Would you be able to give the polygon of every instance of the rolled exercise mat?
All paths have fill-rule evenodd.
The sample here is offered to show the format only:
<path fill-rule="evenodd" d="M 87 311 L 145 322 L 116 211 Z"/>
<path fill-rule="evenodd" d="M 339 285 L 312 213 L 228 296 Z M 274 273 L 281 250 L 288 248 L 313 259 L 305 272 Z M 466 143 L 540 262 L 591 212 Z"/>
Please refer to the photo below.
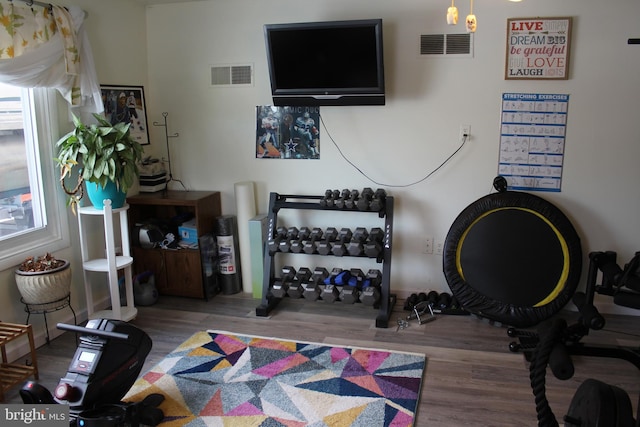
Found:
<path fill-rule="evenodd" d="M 234 294 L 241 291 L 241 273 L 240 260 L 238 256 L 237 231 L 236 217 L 231 215 L 224 215 L 216 218 L 215 229 L 218 251 L 219 278 L 220 288 L 223 294 Z"/>
<path fill-rule="evenodd" d="M 249 227 L 251 254 L 251 270 L 252 290 L 253 298 L 258 299 L 262 299 L 263 289 L 264 265 L 264 250 L 268 232 L 268 214 L 258 214 L 249 221 Z M 247 269 L 247 264 L 242 264 L 246 267 L 243 270 Z"/>
<path fill-rule="evenodd" d="M 251 251 L 249 225 L 249 221 L 257 215 L 254 188 L 254 184 L 251 180 L 244 182 L 239 182 L 234 184 L 235 197 L 236 201 L 237 218 L 238 240 L 241 265 L 247 266 L 251 266 Z M 252 293 L 252 275 L 251 268 L 245 268 L 241 271 L 243 292 L 248 293 Z"/>

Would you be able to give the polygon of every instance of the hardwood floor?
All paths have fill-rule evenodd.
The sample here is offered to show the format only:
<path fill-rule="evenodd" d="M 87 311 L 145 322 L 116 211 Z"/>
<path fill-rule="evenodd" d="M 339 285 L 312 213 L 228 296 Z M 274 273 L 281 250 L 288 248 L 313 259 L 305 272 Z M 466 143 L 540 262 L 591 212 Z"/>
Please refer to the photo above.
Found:
<path fill-rule="evenodd" d="M 289 339 L 424 353 L 427 357 L 427 365 L 416 422 L 416 426 L 536 426 L 537 422 L 534 397 L 530 387 L 528 365 L 523 355 L 509 351 L 508 345 L 513 339 L 507 336 L 506 329 L 471 316 L 439 316 L 436 321 L 420 325 L 413 321 L 407 329 L 396 330 L 396 319 L 408 315 L 402 309 L 403 302 L 398 301 L 388 329 L 375 328 L 376 309 L 358 304 L 350 306 L 286 299 L 267 318 L 254 316 L 259 301 L 244 294 L 214 296 L 209 302 L 187 298 L 163 297 L 154 306 L 140 307 L 137 318 L 132 322 L 147 332 L 153 340 L 153 348 L 146 361 L 143 372 L 150 368 L 196 331 L 210 329 Z M 546 395 L 560 424 L 578 386 L 587 378 L 594 378 L 622 388 L 630 395 L 635 415 L 640 391 L 640 370 L 623 360 L 575 356 L 575 376 L 563 382 L 547 372 Z M 41 372 L 41 383 L 52 391 L 66 371 L 76 347 L 74 334 L 67 332 L 38 350 L 38 361 Z M 583 341 L 587 343 L 640 347 L 640 317 L 632 317 L 608 315 L 605 330 L 591 332 Z M 21 403 L 17 386 L 6 393 L 8 403 Z M 576 320 L 576 313 L 563 311 L 562 315 L 571 323 Z"/>

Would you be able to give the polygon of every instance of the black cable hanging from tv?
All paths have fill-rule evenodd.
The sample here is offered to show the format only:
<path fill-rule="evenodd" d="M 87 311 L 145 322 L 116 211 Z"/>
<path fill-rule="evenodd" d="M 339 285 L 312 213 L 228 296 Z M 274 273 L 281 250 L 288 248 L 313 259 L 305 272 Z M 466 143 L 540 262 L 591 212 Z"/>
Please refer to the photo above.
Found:
<path fill-rule="evenodd" d="M 171 166 L 170 150 L 169 143 L 169 138 L 174 138 L 180 136 L 177 132 L 169 136 L 168 130 L 168 126 L 167 121 L 168 112 L 162 112 L 164 123 L 159 123 L 155 121 L 153 123 L 154 126 L 160 126 L 165 128 L 165 136 L 167 151 L 167 162 L 168 166 L 169 178 L 166 183 L 165 191 L 168 191 L 168 187 L 170 182 L 174 181 L 179 183 L 185 191 L 188 191 L 182 181 L 173 177 Z"/>

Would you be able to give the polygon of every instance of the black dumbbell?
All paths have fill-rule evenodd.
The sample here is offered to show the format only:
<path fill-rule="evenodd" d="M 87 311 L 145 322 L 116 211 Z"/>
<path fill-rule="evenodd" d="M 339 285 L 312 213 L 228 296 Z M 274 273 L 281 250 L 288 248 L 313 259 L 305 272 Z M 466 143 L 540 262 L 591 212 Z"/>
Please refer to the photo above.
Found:
<path fill-rule="evenodd" d="M 438 300 L 436 304 L 436 308 L 438 308 L 442 310 L 447 309 L 451 307 L 452 299 L 451 295 L 447 292 L 443 292 L 439 294 Z"/>
<path fill-rule="evenodd" d="M 279 278 L 277 278 L 273 283 L 270 291 L 271 291 L 272 296 L 276 298 L 282 298 L 285 296 L 288 289 L 288 283 L 286 284 Z"/>
<path fill-rule="evenodd" d="M 427 293 L 423 292 L 419 292 L 421 293 L 418 293 L 418 299 L 417 303 L 423 302 L 428 300 L 428 296 Z"/>
<path fill-rule="evenodd" d="M 365 277 L 366 280 L 369 280 L 369 285 L 374 286 L 379 289 L 382 285 L 382 271 L 381 271 L 376 268 L 371 268 L 367 271 L 367 275 Z"/>
<path fill-rule="evenodd" d="M 345 207 L 346 200 L 348 200 L 350 196 L 350 190 L 348 189 L 343 189 L 340 196 L 335 202 L 335 206 L 340 209 L 344 209 Z"/>
<path fill-rule="evenodd" d="M 340 300 L 344 303 L 349 304 L 353 304 L 359 300 L 360 292 L 364 278 L 364 274 L 362 270 L 353 267 L 350 271 L 350 275 L 349 279 L 345 285 L 340 292 Z"/>
<path fill-rule="evenodd" d="M 355 286 L 360 287 L 361 282 L 364 280 L 365 276 L 364 272 L 359 268 L 351 268 L 350 271 L 351 276 L 350 280 L 350 284 L 352 284 Z"/>
<path fill-rule="evenodd" d="M 327 201 L 331 199 L 333 194 L 333 191 L 330 189 L 326 189 L 325 192 L 324 196 L 322 196 L 319 202 L 320 205 L 324 207 L 328 206 L 327 205 Z"/>
<path fill-rule="evenodd" d="M 348 251 L 350 256 L 361 256 L 364 252 L 364 245 L 368 237 L 368 231 L 363 227 L 358 227 L 354 232 L 351 240 L 347 246 Z"/>
<path fill-rule="evenodd" d="M 331 284 L 326 284 L 321 293 L 321 295 L 322 301 L 329 302 L 334 302 L 338 300 L 340 291 L 339 290 L 338 286 Z"/>
<path fill-rule="evenodd" d="M 335 205 L 336 200 L 339 199 L 340 195 L 340 191 L 338 190 L 333 190 L 331 193 L 329 198 L 326 198 L 326 207 L 334 207 Z"/>
<path fill-rule="evenodd" d="M 325 286 L 324 287 L 321 294 L 322 301 L 331 302 L 335 302 L 338 298 L 340 293 L 336 280 L 340 282 L 345 272 L 340 268 L 333 268 L 329 276 L 324 281 Z"/>
<path fill-rule="evenodd" d="M 345 202 L 345 208 L 348 209 L 353 209 L 355 208 L 355 204 L 359 196 L 359 191 L 355 189 L 350 191 L 349 197 Z"/>
<path fill-rule="evenodd" d="M 348 285 L 344 285 L 340 291 L 339 295 L 340 301 L 346 304 L 353 304 L 358 301 L 360 292 L 358 288 Z"/>
<path fill-rule="evenodd" d="M 290 251 L 291 243 L 296 240 L 298 235 L 299 231 L 297 227 L 289 227 L 284 238 L 279 242 L 278 246 L 278 250 L 285 253 Z"/>
<path fill-rule="evenodd" d="M 270 238 L 267 243 L 268 249 L 271 256 L 279 250 L 279 245 L 280 241 L 286 237 L 287 229 L 283 226 L 276 228 L 275 235 Z"/>
<path fill-rule="evenodd" d="M 328 255 L 331 251 L 331 243 L 336 239 L 338 235 L 338 230 L 334 227 L 330 227 L 325 230 L 324 235 L 324 239 L 317 242 L 316 247 L 316 252 L 321 255 Z"/>
<path fill-rule="evenodd" d="M 325 231 L 324 233 L 325 239 L 329 241 L 333 241 L 337 238 L 338 234 L 338 230 L 334 227 L 328 227 Z"/>
<path fill-rule="evenodd" d="M 384 237 L 384 231 L 381 227 L 376 227 L 370 230 L 366 243 L 364 245 L 364 253 L 367 257 L 372 258 L 378 258 L 382 252 Z"/>
<path fill-rule="evenodd" d="M 329 277 L 329 273 L 326 268 L 322 267 L 316 267 L 313 272 L 310 279 L 307 283 L 303 284 L 304 289 L 303 294 L 304 298 L 315 301 L 319 298 L 322 291 L 321 284 L 323 284 L 325 279 Z"/>
<path fill-rule="evenodd" d="M 297 238 L 290 242 L 290 251 L 294 253 L 299 253 L 303 251 L 304 240 L 305 242 L 309 237 L 312 231 L 307 227 L 301 227 L 297 235 Z"/>
<path fill-rule="evenodd" d="M 316 246 L 317 242 L 322 238 L 323 232 L 321 228 L 315 226 L 312 230 L 308 239 L 303 242 L 303 249 L 304 253 L 308 254 L 312 254 L 316 253 Z"/>
<path fill-rule="evenodd" d="M 436 307 L 439 297 L 439 293 L 436 291 L 430 291 L 427 295 L 427 300 L 429 305 L 430 305 L 434 308 Z"/>
<path fill-rule="evenodd" d="M 271 292 L 274 297 L 279 298 L 283 298 L 287 293 L 291 280 L 295 277 L 296 271 L 294 267 L 290 266 L 283 266 L 281 272 L 281 277 L 275 281 L 272 287 Z"/>
<path fill-rule="evenodd" d="M 413 308 L 418 302 L 418 296 L 416 293 L 412 293 L 406 300 L 403 308 L 405 311 L 409 311 L 413 310 Z"/>
<path fill-rule="evenodd" d="M 357 278 L 352 275 L 350 279 L 341 289 L 339 295 L 340 301 L 346 304 L 353 304 L 359 301 L 360 291 L 358 287 L 359 283 Z"/>
<path fill-rule="evenodd" d="M 304 284 L 306 284 L 312 274 L 311 270 L 306 267 L 301 267 L 295 275 L 289 286 L 287 291 L 287 295 L 292 298 L 301 298 L 303 294 L 304 290 Z"/>
<path fill-rule="evenodd" d="M 361 295 L 360 296 L 360 301 L 364 304 L 370 306 L 375 306 L 379 302 L 380 296 L 380 288 L 382 280 L 382 274 L 380 270 L 376 269 L 369 269 L 363 282 Z"/>
<path fill-rule="evenodd" d="M 386 191 L 383 189 L 377 189 L 374 194 L 369 207 L 370 211 L 379 212 L 385 209 Z"/>
<path fill-rule="evenodd" d="M 372 188 L 366 187 L 366 189 L 365 187 L 360 195 L 360 196 L 356 202 L 356 207 L 361 211 L 365 211 L 369 210 L 369 206 L 372 200 L 374 192 L 373 192 Z"/>
<path fill-rule="evenodd" d="M 369 279 L 371 282 L 371 284 L 377 287 L 380 287 L 382 282 L 382 272 L 378 269 L 369 269 L 366 275 L 366 279 Z"/>
<path fill-rule="evenodd" d="M 341 257 L 348 253 L 347 249 L 347 245 L 351 240 L 353 234 L 350 228 L 342 228 L 339 233 L 335 241 L 331 245 L 331 251 L 333 255 Z"/>
<path fill-rule="evenodd" d="M 373 227 L 369 232 L 369 239 L 374 240 L 381 242 L 383 242 L 385 237 L 385 232 L 382 228 L 378 227 Z"/>
<path fill-rule="evenodd" d="M 380 292 L 378 288 L 374 286 L 368 284 L 364 286 L 360 296 L 360 301 L 364 304 L 368 306 L 374 306 L 379 303 L 380 297 Z"/>
<path fill-rule="evenodd" d="M 357 227 L 354 232 L 352 237 L 352 241 L 353 240 L 364 243 L 367 239 L 369 235 L 369 234 L 366 228 L 362 227 Z"/>

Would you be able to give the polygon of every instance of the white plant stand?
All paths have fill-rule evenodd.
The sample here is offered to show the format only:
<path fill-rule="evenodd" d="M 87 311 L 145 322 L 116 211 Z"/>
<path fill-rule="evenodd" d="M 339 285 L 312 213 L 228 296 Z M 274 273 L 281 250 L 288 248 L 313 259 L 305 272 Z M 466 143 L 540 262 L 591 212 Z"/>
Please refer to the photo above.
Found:
<path fill-rule="evenodd" d="M 133 259 L 130 254 L 129 233 L 127 214 L 130 205 L 126 204 L 121 208 L 112 209 L 110 200 L 105 198 L 103 210 L 92 207 L 80 207 L 78 216 L 85 288 L 88 315 L 89 319 L 103 318 L 127 321 L 134 319 L 138 313 L 134 305 L 132 270 Z M 106 252 L 106 258 L 91 258 L 89 254 L 87 228 L 91 224 L 86 224 L 83 218 L 87 216 L 103 216 Z M 98 272 L 107 273 L 111 300 L 111 309 L 107 310 L 95 311 L 91 281 L 89 272 Z M 113 219 L 115 215 L 119 216 L 122 255 L 116 255 L 116 251 L 114 239 L 114 223 Z M 126 299 L 126 305 L 121 307 L 118 279 L 118 270 L 124 270 L 124 275 Z"/>

